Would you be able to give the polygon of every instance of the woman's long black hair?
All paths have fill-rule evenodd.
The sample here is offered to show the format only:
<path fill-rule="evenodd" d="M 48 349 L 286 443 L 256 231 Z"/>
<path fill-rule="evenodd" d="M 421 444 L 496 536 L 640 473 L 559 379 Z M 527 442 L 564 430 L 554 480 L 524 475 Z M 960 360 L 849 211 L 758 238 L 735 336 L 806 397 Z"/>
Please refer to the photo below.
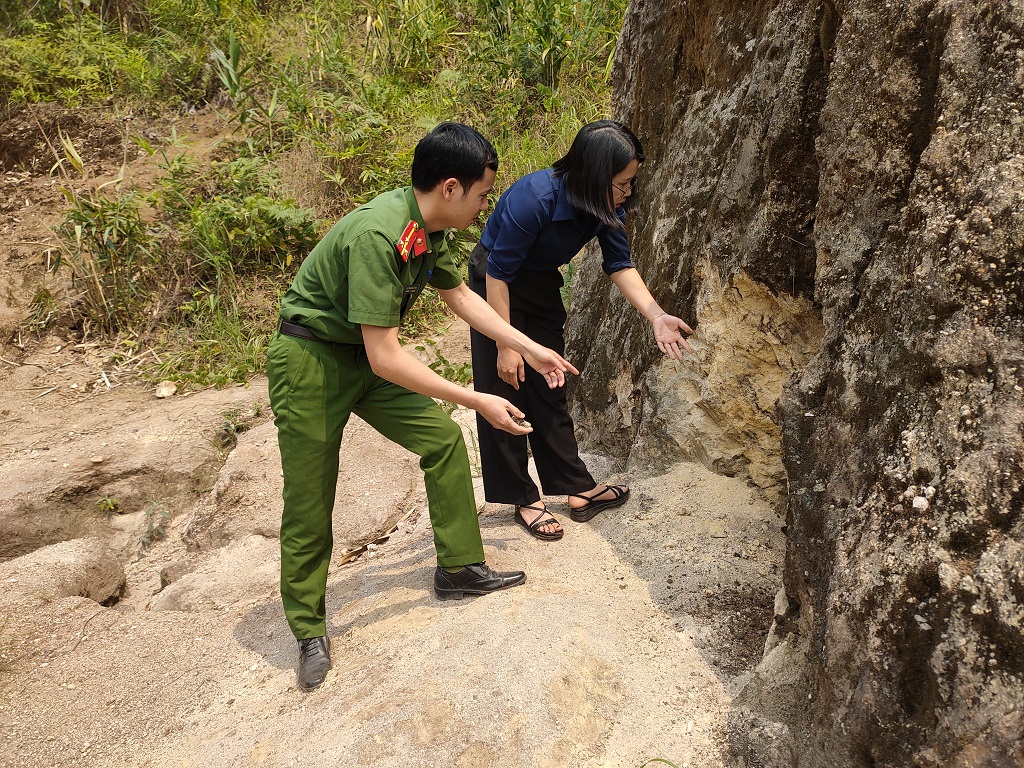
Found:
<path fill-rule="evenodd" d="M 563 178 L 569 202 L 576 209 L 593 216 L 608 227 L 619 228 L 623 226 L 612 203 L 612 179 L 635 159 L 642 164 L 644 157 L 641 143 L 629 128 L 620 122 L 611 120 L 602 120 L 585 124 L 577 134 L 567 154 L 552 165 L 554 175 Z M 622 205 L 625 210 L 632 210 L 638 204 L 635 195 L 630 194 Z"/>

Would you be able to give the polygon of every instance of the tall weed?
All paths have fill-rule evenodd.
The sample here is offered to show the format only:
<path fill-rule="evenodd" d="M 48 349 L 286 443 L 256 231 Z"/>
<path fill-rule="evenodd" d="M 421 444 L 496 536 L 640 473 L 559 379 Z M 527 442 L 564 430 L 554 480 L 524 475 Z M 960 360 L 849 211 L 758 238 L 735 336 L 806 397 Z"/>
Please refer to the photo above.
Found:
<path fill-rule="evenodd" d="M 533 13 L 528 20 L 540 49 L 539 60 L 541 81 L 551 90 L 557 87 L 562 66 L 569 54 L 572 43 L 571 30 L 574 4 L 569 0 L 533 0 Z"/>
<path fill-rule="evenodd" d="M 53 270 L 65 265 L 71 270 L 73 284 L 80 292 L 79 296 L 85 317 L 99 330 L 113 333 L 127 326 L 144 301 L 144 287 L 152 259 L 151 238 L 140 215 L 140 200 L 135 192 L 122 193 L 118 191 L 111 197 L 90 192 L 76 193 L 69 189 L 62 189 L 71 206 L 58 230 L 62 242 Z"/>
<path fill-rule="evenodd" d="M 227 92 L 228 96 L 236 103 L 242 101 L 248 93 L 248 82 L 244 79 L 246 74 L 253 65 L 251 61 L 243 66 L 241 62 L 241 45 L 235 34 L 235 30 L 232 26 L 228 31 L 227 50 L 223 51 L 216 49 L 212 53 L 216 67 L 216 74 Z"/>
<path fill-rule="evenodd" d="M 458 47 L 454 34 L 460 24 L 447 4 L 437 0 L 373 0 L 368 4 L 366 18 L 366 63 L 385 72 L 401 70 L 420 76 L 430 71 L 430 65 L 456 51 Z"/>

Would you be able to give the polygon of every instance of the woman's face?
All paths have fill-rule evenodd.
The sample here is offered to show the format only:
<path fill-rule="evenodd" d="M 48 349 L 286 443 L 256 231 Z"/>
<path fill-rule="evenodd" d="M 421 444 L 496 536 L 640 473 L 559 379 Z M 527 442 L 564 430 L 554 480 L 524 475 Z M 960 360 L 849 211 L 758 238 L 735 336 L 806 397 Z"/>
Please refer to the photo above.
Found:
<path fill-rule="evenodd" d="M 625 168 L 614 176 L 612 180 L 613 205 L 617 208 L 623 205 L 632 192 L 632 186 L 633 180 L 638 171 L 639 162 L 634 158 Z"/>

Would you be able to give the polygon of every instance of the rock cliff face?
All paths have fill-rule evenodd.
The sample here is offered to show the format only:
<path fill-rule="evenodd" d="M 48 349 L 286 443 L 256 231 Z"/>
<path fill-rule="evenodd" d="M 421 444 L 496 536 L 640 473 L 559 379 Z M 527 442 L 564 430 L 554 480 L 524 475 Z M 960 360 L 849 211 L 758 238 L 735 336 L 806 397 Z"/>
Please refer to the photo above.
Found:
<path fill-rule="evenodd" d="M 617 116 L 635 128 L 649 156 L 638 177 L 642 208 L 630 226 L 636 261 L 661 303 L 697 325 L 695 358 L 681 364 L 660 360 L 644 323 L 589 263 L 579 272 L 568 329 L 570 359 L 587 366 L 572 398 L 582 444 L 611 451 L 636 468 L 694 457 L 723 473 L 745 475 L 785 507 L 789 540 L 785 582 L 765 660 L 737 699 L 731 742 L 736 766 L 1024 766 L 1024 67 L 1024 2 L 1017 0 L 797 1 L 772 2 L 632 0 L 615 69 Z"/>

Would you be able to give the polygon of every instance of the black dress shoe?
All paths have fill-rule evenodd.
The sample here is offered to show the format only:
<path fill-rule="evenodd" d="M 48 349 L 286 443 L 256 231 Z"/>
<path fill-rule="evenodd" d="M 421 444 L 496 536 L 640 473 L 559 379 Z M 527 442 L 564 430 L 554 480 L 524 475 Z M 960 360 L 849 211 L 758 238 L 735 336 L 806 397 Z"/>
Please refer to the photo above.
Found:
<path fill-rule="evenodd" d="M 440 600 L 452 600 L 461 599 L 465 594 L 481 595 L 522 584 L 526 581 L 526 575 L 523 571 L 496 572 L 489 568 L 486 563 L 482 562 L 464 566 L 458 571 L 451 574 L 440 567 L 436 568 L 434 578 L 434 591 Z"/>
<path fill-rule="evenodd" d="M 298 640 L 299 654 L 298 686 L 304 690 L 311 690 L 322 684 L 328 672 L 331 668 L 330 649 L 330 639 L 325 636 L 303 639 Z"/>

